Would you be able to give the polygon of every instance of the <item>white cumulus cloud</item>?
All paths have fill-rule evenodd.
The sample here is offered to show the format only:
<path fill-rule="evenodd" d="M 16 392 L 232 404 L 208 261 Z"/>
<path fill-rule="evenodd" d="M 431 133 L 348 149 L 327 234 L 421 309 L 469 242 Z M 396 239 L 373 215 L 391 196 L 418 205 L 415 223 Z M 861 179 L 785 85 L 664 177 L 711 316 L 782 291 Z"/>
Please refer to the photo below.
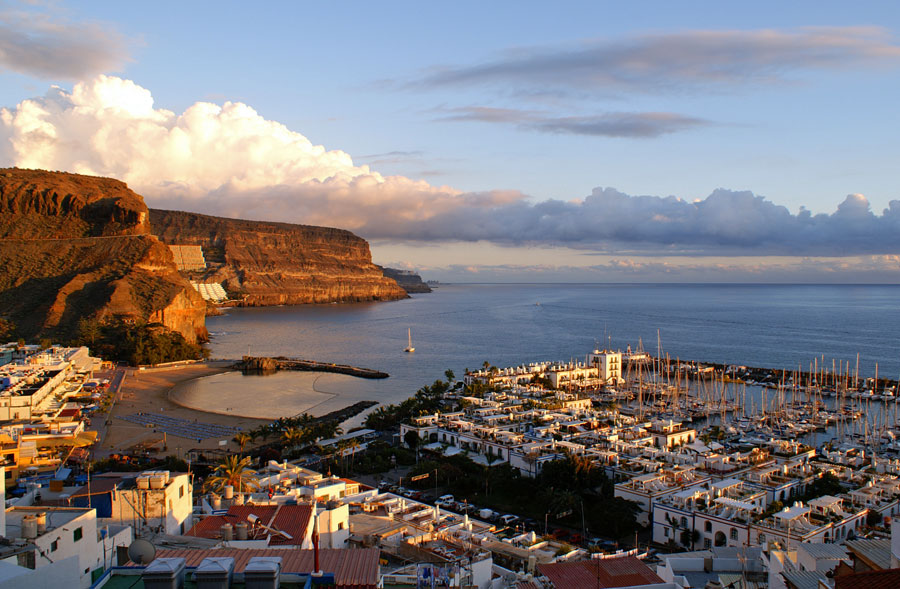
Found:
<path fill-rule="evenodd" d="M 462 205 L 493 206 L 519 197 L 501 193 L 461 196 L 459 191 L 397 176 L 383 176 L 364 165 L 356 166 L 349 154 L 338 150 L 328 150 L 278 122 L 267 120 L 245 103 L 230 102 L 220 105 L 199 101 L 180 114 L 155 107 L 150 91 L 129 80 L 103 75 L 75 85 L 71 92 L 54 86 L 44 97 L 25 100 L 14 108 L 1 110 L 3 159 L 14 166 L 67 171 L 120 178 L 146 197 L 150 206 L 178 208 L 210 213 L 338 226 L 355 229 L 365 226 L 377 232 L 386 224 L 420 221 Z"/>
<path fill-rule="evenodd" d="M 595 188 L 588 197 L 532 202 L 518 191 L 465 192 L 401 176 L 384 176 L 364 165 L 356 165 L 346 152 L 324 148 L 278 122 L 267 120 L 247 104 L 197 102 L 179 114 L 156 107 L 150 91 L 129 80 L 101 75 L 68 91 L 54 87 L 44 96 L 23 101 L 14 108 L 0 109 L 0 162 L 6 165 L 118 177 L 144 196 L 150 206 L 245 218 L 334 226 L 354 230 L 365 238 L 427 242 L 491 242 L 504 245 L 555 244 L 581 250 L 636 255 L 788 255 L 841 256 L 897 253 L 900 249 L 900 201 L 892 201 L 880 215 L 872 211 L 866 197 L 853 193 L 833 213 L 813 215 L 805 208 L 796 213 L 748 191 L 716 190 L 703 199 L 629 195 L 610 188 Z"/>

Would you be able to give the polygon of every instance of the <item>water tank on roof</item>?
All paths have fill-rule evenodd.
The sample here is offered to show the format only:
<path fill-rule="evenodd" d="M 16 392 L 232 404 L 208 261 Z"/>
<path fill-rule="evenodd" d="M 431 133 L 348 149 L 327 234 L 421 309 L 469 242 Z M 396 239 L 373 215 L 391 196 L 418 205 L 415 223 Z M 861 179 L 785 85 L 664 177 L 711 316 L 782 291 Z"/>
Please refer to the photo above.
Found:
<path fill-rule="evenodd" d="M 25 515 L 22 520 L 21 526 L 23 538 L 32 540 L 37 538 L 38 532 L 37 518 L 33 515 Z"/>
<path fill-rule="evenodd" d="M 165 477 L 159 474 L 155 474 L 149 477 L 149 485 L 150 489 L 163 489 L 165 486 Z"/>
<path fill-rule="evenodd" d="M 224 499 L 229 500 L 233 499 L 234 495 L 234 487 L 230 485 L 226 485 L 224 488 L 224 496 L 223 494 Z"/>
<path fill-rule="evenodd" d="M 239 522 L 234 526 L 237 540 L 248 540 L 248 526 L 247 522 Z"/>
<path fill-rule="evenodd" d="M 47 512 L 41 512 L 35 515 L 36 519 L 37 529 L 38 533 L 44 533 L 47 528 Z"/>
<path fill-rule="evenodd" d="M 229 522 L 221 526 L 222 537 L 224 541 L 229 541 L 233 540 L 233 527 Z"/>
<path fill-rule="evenodd" d="M 137 484 L 137 488 L 145 490 L 150 488 L 150 478 L 146 476 L 139 476 L 136 481 Z"/>

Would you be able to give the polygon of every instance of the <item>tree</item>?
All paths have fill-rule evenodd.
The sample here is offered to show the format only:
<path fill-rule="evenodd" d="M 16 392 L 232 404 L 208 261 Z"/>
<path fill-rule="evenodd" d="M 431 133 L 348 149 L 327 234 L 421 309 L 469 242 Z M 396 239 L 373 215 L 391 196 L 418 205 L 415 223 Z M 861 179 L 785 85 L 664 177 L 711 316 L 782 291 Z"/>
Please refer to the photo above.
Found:
<path fill-rule="evenodd" d="M 350 467 L 352 471 L 354 465 L 356 453 L 360 445 L 359 439 L 354 437 L 347 440 L 347 446 L 350 452 Z"/>
<path fill-rule="evenodd" d="M 3 318 L 0 318 L 0 341 L 4 342 L 4 343 L 15 338 L 16 332 L 16 327 L 13 322 Z"/>
<path fill-rule="evenodd" d="M 416 463 L 418 463 L 419 454 L 418 449 L 420 442 L 419 433 L 413 430 L 409 430 L 404 436 L 404 440 L 411 449 L 415 451 Z"/>
<path fill-rule="evenodd" d="M 239 458 L 235 455 L 229 455 L 223 462 L 219 464 L 210 476 L 205 481 L 203 486 L 205 490 L 221 493 L 226 486 L 231 486 L 239 492 L 252 491 L 259 489 L 258 483 L 252 478 L 257 472 L 249 468 L 251 461 L 250 457 Z"/>
<path fill-rule="evenodd" d="M 282 431 L 281 438 L 287 447 L 294 447 L 303 442 L 305 436 L 305 432 L 299 428 L 295 427 L 288 427 Z"/>
<path fill-rule="evenodd" d="M 445 376 L 448 384 L 453 382 L 455 380 L 455 376 L 454 372 L 450 369 L 446 369 L 444 373 Z"/>
<path fill-rule="evenodd" d="M 234 436 L 233 440 L 239 444 L 240 450 L 241 455 L 243 455 L 244 449 L 246 444 L 252 440 L 251 435 L 244 432 L 240 432 Z"/>
<path fill-rule="evenodd" d="M 101 327 L 99 321 L 83 317 L 84 318 L 79 319 L 77 328 L 80 341 L 84 344 L 89 344 L 92 348 L 96 345 L 96 340 L 101 337 Z"/>

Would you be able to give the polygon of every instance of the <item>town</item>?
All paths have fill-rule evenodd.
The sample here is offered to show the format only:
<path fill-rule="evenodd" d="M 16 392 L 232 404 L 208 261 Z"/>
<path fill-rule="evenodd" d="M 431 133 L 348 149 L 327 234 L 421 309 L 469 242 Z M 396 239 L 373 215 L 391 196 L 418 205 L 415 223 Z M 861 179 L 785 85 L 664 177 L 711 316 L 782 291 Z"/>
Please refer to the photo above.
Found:
<path fill-rule="evenodd" d="M 861 378 L 849 366 L 780 372 L 668 362 L 661 354 L 595 349 L 582 359 L 498 368 L 487 364 L 457 380 L 452 371 L 399 406 L 379 407 L 366 418 L 365 427 L 348 431 L 306 418 L 283 419 L 247 432 L 153 414 L 111 415 L 127 371 L 91 356 L 89 348 L 18 344 L 0 346 L 0 429 L 3 511 L 0 521 L 0 586 L 43 586 L 78 578 L 80 587 L 245 586 L 422 587 L 644 587 L 674 589 L 701 587 L 839 588 L 874 576 L 900 584 L 900 447 L 894 441 L 896 382 Z M 143 444 L 99 459 L 96 454 L 114 421 L 127 419 L 136 427 L 162 434 L 162 445 Z M 216 447 L 191 448 L 192 442 L 220 438 Z"/>

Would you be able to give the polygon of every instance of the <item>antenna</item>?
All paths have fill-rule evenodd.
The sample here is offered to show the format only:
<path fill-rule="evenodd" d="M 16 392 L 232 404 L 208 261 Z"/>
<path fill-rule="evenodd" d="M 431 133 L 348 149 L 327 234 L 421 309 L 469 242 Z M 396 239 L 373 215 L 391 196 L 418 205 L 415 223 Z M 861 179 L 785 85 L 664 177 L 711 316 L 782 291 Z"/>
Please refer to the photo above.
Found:
<path fill-rule="evenodd" d="M 127 552 L 130 560 L 137 564 L 147 565 L 153 561 L 156 555 L 156 548 L 149 541 L 139 538 L 134 540 L 128 548 Z"/>
<path fill-rule="evenodd" d="M 254 526 L 258 526 L 269 533 L 283 536 L 286 540 L 292 540 L 293 536 L 288 533 L 269 526 L 259 522 L 259 517 L 253 514 L 249 514 L 247 517 L 247 521 Z"/>

